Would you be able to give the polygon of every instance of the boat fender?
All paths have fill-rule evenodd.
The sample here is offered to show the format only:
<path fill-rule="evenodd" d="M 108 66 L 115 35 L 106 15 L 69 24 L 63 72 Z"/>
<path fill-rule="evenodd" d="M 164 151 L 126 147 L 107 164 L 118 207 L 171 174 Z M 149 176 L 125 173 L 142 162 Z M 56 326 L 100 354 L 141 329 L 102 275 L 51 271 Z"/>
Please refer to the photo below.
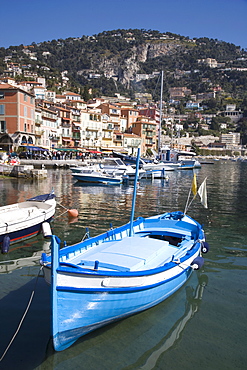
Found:
<path fill-rule="evenodd" d="M 10 242 L 10 237 L 7 235 L 5 235 L 3 239 L 1 250 L 2 253 L 5 254 L 9 252 Z"/>
<path fill-rule="evenodd" d="M 197 257 L 192 261 L 191 266 L 193 270 L 198 270 L 203 266 L 204 262 L 204 258 L 199 256 Z"/>
<path fill-rule="evenodd" d="M 42 224 L 42 228 L 43 236 L 46 238 L 51 236 L 52 234 L 51 228 L 49 223 L 47 222 L 43 222 Z"/>
<path fill-rule="evenodd" d="M 48 259 L 47 261 L 47 254 L 46 253 L 42 253 L 41 257 L 41 261 L 43 264 L 47 263 Z"/>
<path fill-rule="evenodd" d="M 94 270 L 98 270 L 99 262 L 100 261 L 96 260 L 94 266 Z"/>
<path fill-rule="evenodd" d="M 210 248 L 208 243 L 204 241 L 202 242 L 201 243 L 201 252 L 203 253 L 207 253 L 209 251 L 209 247 Z"/>

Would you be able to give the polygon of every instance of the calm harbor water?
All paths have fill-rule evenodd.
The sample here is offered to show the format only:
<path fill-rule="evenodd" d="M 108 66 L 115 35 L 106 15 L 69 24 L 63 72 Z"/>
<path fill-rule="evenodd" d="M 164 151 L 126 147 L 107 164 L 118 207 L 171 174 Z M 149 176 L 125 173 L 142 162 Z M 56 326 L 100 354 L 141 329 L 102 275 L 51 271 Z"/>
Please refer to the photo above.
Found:
<path fill-rule="evenodd" d="M 97 369 L 101 370 L 140 369 L 218 369 L 245 369 L 247 357 L 247 319 L 246 315 L 247 299 L 247 163 L 227 161 L 217 161 L 213 165 L 204 164 L 200 170 L 196 170 L 199 185 L 207 175 L 208 202 L 209 208 L 205 210 L 197 198 L 190 208 L 188 214 L 204 225 L 205 230 L 211 249 L 205 257 L 205 264 L 202 270 L 194 273 L 185 286 L 167 300 L 155 307 L 144 312 L 100 329 L 80 339 L 70 348 L 62 352 L 54 353 L 49 335 L 50 325 L 49 298 L 49 288 L 45 283 L 41 273 L 39 279 L 39 253 L 43 250 L 49 248 L 49 243 L 40 235 L 25 242 L 12 245 L 7 255 L 0 255 L 0 358 L 13 336 L 27 307 L 32 291 L 35 290 L 34 298 L 20 330 L 0 364 L 0 369 L 39 369 Z M 115 226 L 128 222 L 130 216 L 133 185 L 111 186 L 98 186 L 80 185 L 73 180 L 69 169 L 48 170 L 48 180 L 0 179 L 0 205 L 23 201 L 27 198 L 47 192 L 54 188 L 59 203 L 52 226 L 53 232 L 69 244 L 77 242 L 83 237 L 88 227 L 92 236 L 109 229 L 111 223 Z M 152 215 L 172 210 L 183 210 L 191 184 L 193 175 L 193 171 L 178 171 L 169 173 L 169 181 L 159 180 L 141 180 L 137 192 L 135 217 Z M 79 213 L 79 218 L 70 224 L 64 207 L 69 209 L 76 208 Z"/>

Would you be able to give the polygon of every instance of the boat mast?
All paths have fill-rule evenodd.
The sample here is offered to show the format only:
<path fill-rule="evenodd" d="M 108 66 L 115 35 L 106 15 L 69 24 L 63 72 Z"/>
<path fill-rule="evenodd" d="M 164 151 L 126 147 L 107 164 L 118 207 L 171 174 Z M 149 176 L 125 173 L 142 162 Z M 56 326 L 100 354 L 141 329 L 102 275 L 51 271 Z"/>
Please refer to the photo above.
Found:
<path fill-rule="evenodd" d="M 137 156 L 136 161 L 136 168 L 134 184 L 134 188 L 132 200 L 131 218 L 130 219 L 130 236 L 133 236 L 134 232 L 133 231 L 133 223 L 134 219 L 135 205 L 136 198 L 137 186 L 139 170 L 140 154 L 140 148 L 138 148 Z"/>
<path fill-rule="evenodd" d="M 158 154 L 160 154 L 161 150 L 161 132 L 162 126 L 161 128 L 162 124 L 162 109 L 163 93 L 163 71 L 161 71 L 161 83 L 160 100 L 160 112 L 159 123 L 158 140 Z"/>

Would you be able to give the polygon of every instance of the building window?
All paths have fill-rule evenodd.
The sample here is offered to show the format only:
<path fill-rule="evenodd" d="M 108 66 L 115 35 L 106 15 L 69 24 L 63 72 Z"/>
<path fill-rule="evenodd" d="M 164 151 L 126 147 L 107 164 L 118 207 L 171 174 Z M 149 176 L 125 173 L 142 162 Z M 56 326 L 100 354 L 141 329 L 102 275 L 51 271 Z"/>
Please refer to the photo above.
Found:
<path fill-rule="evenodd" d="M 24 130 L 26 133 L 27 129 L 27 125 L 28 124 L 24 123 Z"/>
<path fill-rule="evenodd" d="M 27 108 L 28 107 L 24 106 L 24 116 L 27 117 Z"/>
<path fill-rule="evenodd" d="M 0 115 L 4 115 L 5 113 L 5 105 L 0 105 Z"/>
<path fill-rule="evenodd" d="M 24 93 L 24 101 L 27 102 L 27 94 Z"/>
<path fill-rule="evenodd" d="M 4 133 L 5 131 L 6 133 L 6 121 L 0 121 L 0 132 Z"/>
<path fill-rule="evenodd" d="M 4 99 L 5 95 L 5 94 L 2 90 L 0 93 L 0 99 Z"/>

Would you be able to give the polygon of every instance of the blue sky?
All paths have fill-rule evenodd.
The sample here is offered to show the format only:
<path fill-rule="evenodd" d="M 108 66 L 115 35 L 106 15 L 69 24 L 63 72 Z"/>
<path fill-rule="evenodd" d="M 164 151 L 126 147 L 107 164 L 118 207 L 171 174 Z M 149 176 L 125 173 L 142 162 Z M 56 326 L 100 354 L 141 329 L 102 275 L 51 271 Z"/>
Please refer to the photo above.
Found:
<path fill-rule="evenodd" d="M 157 30 L 161 32 L 170 32 L 190 37 L 206 37 L 232 43 L 247 50 L 247 0 L 125 0 L 45 0 L 41 1 L 33 0 L 1 1 L 0 11 L 1 26 L 0 47 L 7 47 L 11 45 L 29 44 L 61 38 L 78 37 L 97 34 L 103 31 L 131 28 Z"/>

